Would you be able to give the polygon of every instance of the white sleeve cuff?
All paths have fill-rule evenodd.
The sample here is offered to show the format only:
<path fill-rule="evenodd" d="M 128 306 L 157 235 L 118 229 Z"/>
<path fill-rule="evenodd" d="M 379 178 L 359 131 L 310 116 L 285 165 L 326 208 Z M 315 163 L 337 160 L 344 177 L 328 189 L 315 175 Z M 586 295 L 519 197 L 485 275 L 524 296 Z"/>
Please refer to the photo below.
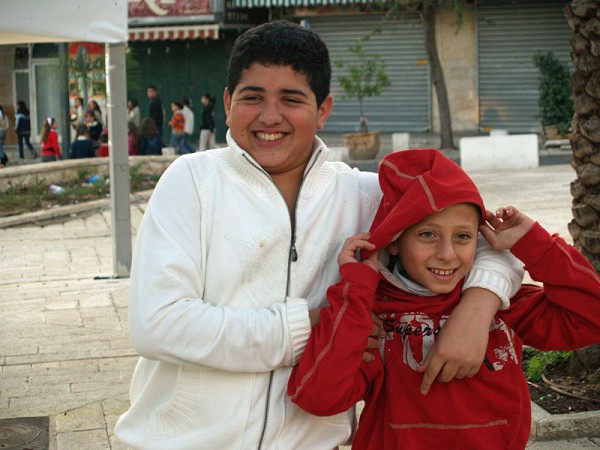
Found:
<path fill-rule="evenodd" d="M 510 307 L 510 298 L 511 286 L 507 283 L 503 276 L 491 271 L 480 269 L 474 269 L 469 272 L 469 274 L 463 286 L 463 291 L 470 288 L 483 288 L 493 293 L 498 296 L 501 302 L 500 310 L 504 310 Z"/>
<path fill-rule="evenodd" d="M 463 290 L 473 287 L 478 287 L 491 291 L 501 299 L 501 310 L 506 309 L 510 306 L 510 298 L 516 294 L 520 288 L 524 273 L 523 263 L 508 251 L 498 251 L 494 250 L 483 236 L 479 233 L 478 240 L 476 257 L 471 270 L 466 279 Z"/>
<path fill-rule="evenodd" d="M 307 303 L 305 299 L 301 298 L 288 297 L 286 301 L 287 309 L 287 318 L 289 334 L 291 342 L 292 350 L 293 365 L 297 364 L 306 346 L 311 330 L 310 322 Z"/>

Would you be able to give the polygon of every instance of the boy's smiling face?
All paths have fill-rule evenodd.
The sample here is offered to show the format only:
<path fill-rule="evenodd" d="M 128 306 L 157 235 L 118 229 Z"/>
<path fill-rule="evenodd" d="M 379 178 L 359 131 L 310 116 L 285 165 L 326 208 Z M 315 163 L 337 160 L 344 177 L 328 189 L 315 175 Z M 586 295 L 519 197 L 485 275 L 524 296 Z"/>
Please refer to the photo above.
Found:
<path fill-rule="evenodd" d="M 305 75 L 296 71 L 290 66 L 267 66 L 255 63 L 243 71 L 242 76 L 233 93 L 226 90 L 224 96 L 224 103 L 231 134 L 239 146 L 250 154 L 266 172 L 273 176 L 284 175 L 304 170 L 312 152 L 314 138 L 318 129 L 323 127 L 331 111 L 333 101 L 331 96 L 327 97 L 321 106 L 317 106 L 315 94 L 311 89 Z"/>
<path fill-rule="evenodd" d="M 404 231 L 399 238 L 388 247 L 390 254 L 399 256 L 401 263 L 410 279 L 436 294 L 450 293 L 465 276 L 472 267 L 477 245 L 478 226 L 480 219 L 477 209 L 473 204 L 461 203 L 446 208 L 427 217 Z"/>

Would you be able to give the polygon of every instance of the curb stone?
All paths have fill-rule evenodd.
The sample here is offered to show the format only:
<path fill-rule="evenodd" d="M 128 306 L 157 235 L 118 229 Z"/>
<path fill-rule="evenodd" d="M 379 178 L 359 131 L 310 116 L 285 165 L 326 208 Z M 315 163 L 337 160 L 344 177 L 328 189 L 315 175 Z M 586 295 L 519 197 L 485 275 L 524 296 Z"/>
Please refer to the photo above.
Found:
<path fill-rule="evenodd" d="M 54 207 L 49 209 L 0 218 L 0 229 L 26 225 L 34 225 L 40 223 L 56 220 L 64 219 L 66 217 L 74 216 L 91 213 L 110 208 L 111 198 L 105 198 L 76 204 Z M 151 197 L 152 189 L 130 194 L 130 203 L 134 204 L 146 201 Z"/>
<path fill-rule="evenodd" d="M 590 438 L 600 438 L 600 411 L 593 411 L 565 414 L 551 414 L 533 402 L 532 403 L 532 427 L 530 437 L 530 441 L 548 441 L 560 439 L 570 439 L 587 437 Z"/>

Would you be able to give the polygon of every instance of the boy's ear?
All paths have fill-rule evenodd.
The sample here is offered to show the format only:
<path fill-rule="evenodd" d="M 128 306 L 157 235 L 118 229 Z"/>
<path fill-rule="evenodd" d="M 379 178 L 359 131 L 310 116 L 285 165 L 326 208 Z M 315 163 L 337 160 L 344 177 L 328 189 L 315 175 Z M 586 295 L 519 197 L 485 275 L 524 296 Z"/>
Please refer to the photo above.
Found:
<path fill-rule="evenodd" d="M 227 86 L 224 91 L 223 99 L 224 107 L 226 115 L 226 125 L 229 126 L 229 115 L 231 103 L 231 96 L 229 92 Z"/>
<path fill-rule="evenodd" d="M 398 241 L 398 239 L 397 239 L 393 241 L 393 242 L 389 244 L 387 248 L 390 255 L 395 256 L 399 254 Z"/>
<path fill-rule="evenodd" d="M 328 118 L 331 113 L 333 106 L 333 98 L 331 94 L 329 94 L 319 107 L 318 130 L 323 129 Z"/>

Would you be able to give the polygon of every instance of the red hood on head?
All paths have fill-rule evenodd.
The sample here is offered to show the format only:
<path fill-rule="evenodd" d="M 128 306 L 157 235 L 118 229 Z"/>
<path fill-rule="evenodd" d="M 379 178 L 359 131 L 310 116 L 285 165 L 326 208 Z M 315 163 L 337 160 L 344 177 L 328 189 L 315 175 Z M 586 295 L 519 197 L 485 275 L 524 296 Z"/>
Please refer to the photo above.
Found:
<path fill-rule="evenodd" d="M 399 233 L 430 215 L 447 207 L 460 203 L 472 203 L 479 208 L 483 217 L 485 217 L 485 208 L 478 190 L 471 178 L 454 162 L 435 149 L 413 149 L 391 153 L 385 156 L 379 166 L 379 182 L 383 195 L 370 230 L 371 234 L 369 241 L 376 245 L 376 251 L 387 247 Z M 372 253 L 362 251 L 363 258 Z"/>

